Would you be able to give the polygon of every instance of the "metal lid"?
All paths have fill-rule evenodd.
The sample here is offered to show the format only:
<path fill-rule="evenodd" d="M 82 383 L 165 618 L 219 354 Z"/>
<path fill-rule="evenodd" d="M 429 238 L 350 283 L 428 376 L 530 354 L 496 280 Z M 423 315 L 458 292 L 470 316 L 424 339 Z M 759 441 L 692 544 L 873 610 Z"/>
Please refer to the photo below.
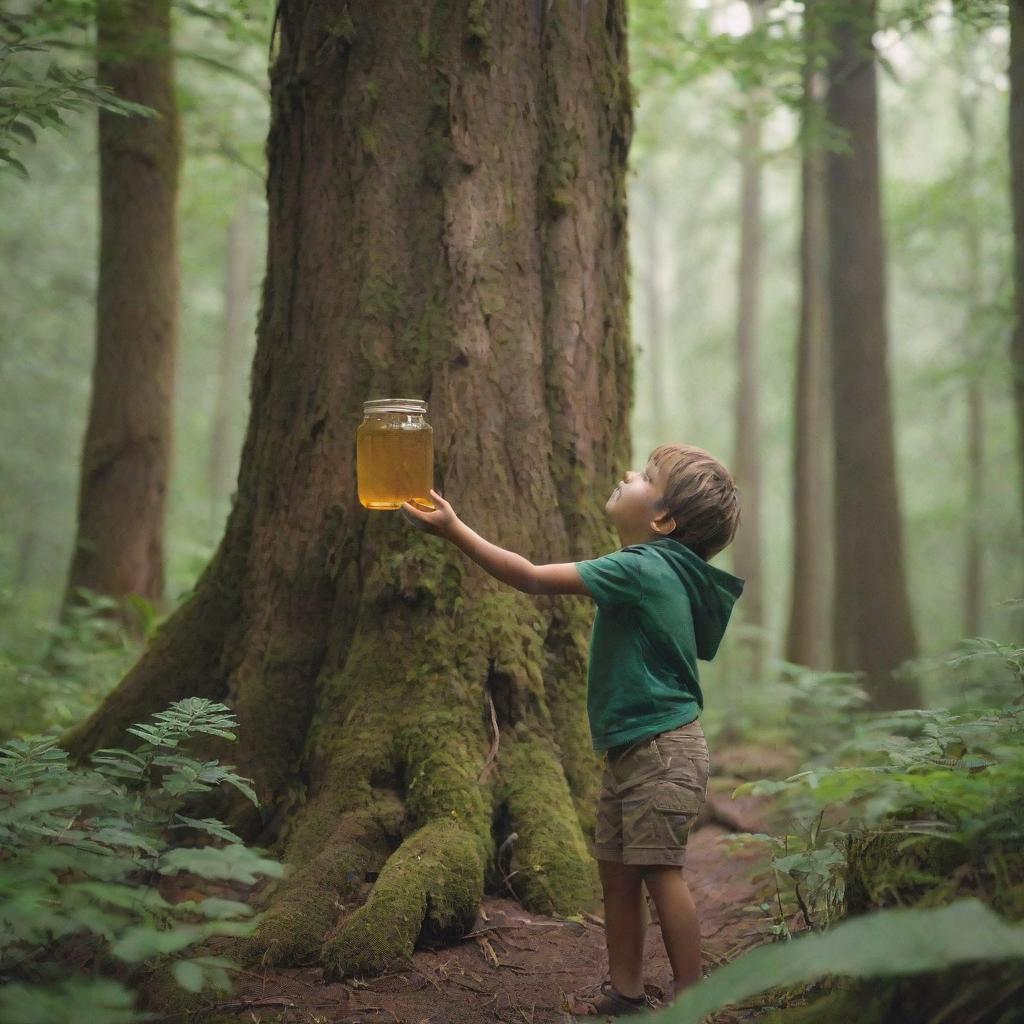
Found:
<path fill-rule="evenodd" d="M 412 399 L 389 398 L 366 401 L 363 405 L 364 415 L 379 413 L 425 414 L 427 410 L 427 401 Z"/>

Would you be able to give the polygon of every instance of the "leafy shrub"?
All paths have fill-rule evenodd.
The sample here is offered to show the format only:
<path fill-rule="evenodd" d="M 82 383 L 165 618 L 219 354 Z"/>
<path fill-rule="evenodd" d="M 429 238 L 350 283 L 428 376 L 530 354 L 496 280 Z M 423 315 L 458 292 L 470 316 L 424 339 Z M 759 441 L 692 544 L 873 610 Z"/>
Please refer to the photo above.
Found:
<path fill-rule="evenodd" d="M 153 716 L 153 723 L 134 725 L 127 730 L 142 741 L 133 751 L 113 747 L 93 753 L 90 767 L 73 767 L 52 736 L 14 739 L 0 747 L 0 982 L 0 1019 L 32 1024 L 135 1022 L 148 1016 L 133 1009 L 129 984 L 138 966 L 171 957 L 174 977 L 187 991 L 229 987 L 227 960 L 195 951 L 212 936 L 248 936 L 256 922 L 247 903 L 215 897 L 170 903 L 154 885 L 160 877 L 191 873 L 204 878 L 253 884 L 261 876 L 281 876 L 282 866 L 251 849 L 217 819 L 196 819 L 181 813 L 187 799 L 221 785 L 232 786 L 256 803 L 249 781 L 237 775 L 231 766 L 192 758 L 181 749 L 190 737 L 202 733 L 233 740 L 235 721 L 225 705 L 190 697 Z M 166 836 L 185 829 L 212 837 L 213 843 L 200 848 L 173 846 Z"/>
<path fill-rule="evenodd" d="M 39 734 L 61 731 L 73 723 L 84 719 L 99 705 L 138 657 L 140 646 L 114 614 L 121 607 L 111 598 L 82 589 L 62 622 L 37 631 L 40 636 L 33 646 L 42 648 L 44 653 L 36 655 L 15 652 L 14 644 L 6 649 L 0 646 L 0 701 L 6 712 L 0 738 L 27 733 Z M 156 628 L 155 609 L 141 598 L 133 599 L 132 611 L 147 636 Z"/>
<path fill-rule="evenodd" d="M 788 940 L 793 918 L 818 933 L 748 954 L 716 975 L 682 1011 L 669 1010 L 661 1019 L 680 1023 L 774 986 L 811 983 L 830 973 L 862 978 L 936 972 L 925 985 L 930 1001 L 922 1001 L 921 1019 L 947 1018 L 953 1004 L 971 990 L 978 1008 L 997 1008 L 1021 988 L 1020 960 L 1024 958 L 1024 929 L 1009 927 L 999 916 L 1024 920 L 1024 651 L 1021 647 L 975 637 L 946 658 L 907 669 L 942 674 L 947 691 L 979 702 L 950 709 L 867 713 L 850 703 L 844 739 L 825 730 L 833 750 L 812 755 L 802 771 L 787 779 L 746 783 L 737 790 L 778 799 L 794 824 L 786 834 L 743 837 L 769 844 L 778 899 L 759 908 L 777 914 L 774 934 Z M 865 994 L 866 983 L 836 989 L 833 1002 L 818 1013 L 809 1005 L 807 1020 L 843 1019 Z M 862 1005 L 867 1020 L 888 1020 L 887 991 L 899 1005 L 899 982 L 878 988 L 877 1012 Z M 833 707 L 834 694 L 825 696 L 824 708 Z M 993 707 L 994 696 L 1010 702 Z M 847 911 L 863 915 L 842 921 Z"/>

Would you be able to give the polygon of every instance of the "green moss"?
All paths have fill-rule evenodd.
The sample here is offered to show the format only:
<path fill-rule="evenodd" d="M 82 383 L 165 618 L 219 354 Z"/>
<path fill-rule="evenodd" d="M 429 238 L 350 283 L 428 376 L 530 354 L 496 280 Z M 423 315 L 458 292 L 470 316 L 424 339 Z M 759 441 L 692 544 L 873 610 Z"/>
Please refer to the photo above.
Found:
<path fill-rule="evenodd" d="M 967 849 L 956 841 L 939 837 L 908 836 L 902 833 L 888 832 L 850 837 L 847 850 L 847 874 L 845 892 L 847 912 L 852 915 L 880 908 L 911 905 L 936 906 L 947 902 L 955 896 L 958 882 L 953 873 L 969 856 Z"/>
<path fill-rule="evenodd" d="M 492 844 L 489 811 L 477 780 L 483 763 L 485 744 L 479 719 L 472 721 L 465 706 L 454 709 L 429 713 L 406 726 L 399 738 L 398 745 L 407 766 L 406 808 L 413 822 L 424 825 L 434 820 L 451 820 L 458 823 L 475 837 L 477 845 L 476 856 L 482 865 L 489 859 Z M 474 737 L 477 741 L 475 750 L 469 746 Z"/>
<path fill-rule="evenodd" d="M 347 5 L 343 5 L 342 10 L 337 14 L 324 21 L 324 30 L 327 34 L 342 39 L 346 44 L 351 44 L 356 39 L 356 32 L 354 23 Z"/>
<path fill-rule="evenodd" d="M 469 38 L 481 44 L 485 44 L 490 33 L 490 17 L 487 7 L 488 0 L 469 0 L 469 6 L 466 10 L 466 33 Z"/>
<path fill-rule="evenodd" d="M 596 865 L 591 857 L 575 814 L 569 789 L 554 749 L 544 741 L 521 738 L 503 745 L 498 799 L 507 806 L 512 828 L 518 837 L 512 845 L 511 868 L 514 873 L 511 883 L 518 897 L 527 909 L 543 913 L 572 914 L 595 905 L 599 899 Z"/>
<path fill-rule="evenodd" d="M 377 138 L 368 125 L 361 125 L 358 130 L 358 137 L 365 156 L 375 161 L 379 153 L 379 144 Z"/>
<path fill-rule="evenodd" d="M 304 861 L 274 892 L 272 902 L 254 935 L 238 944 L 237 954 L 246 962 L 283 965 L 292 964 L 317 953 L 325 936 L 335 923 L 339 905 L 360 891 L 368 871 L 377 870 L 385 861 L 389 852 L 388 836 L 398 833 L 404 814 L 402 804 L 391 794 L 377 794 L 376 800 L 366 808 L 344 814 L 331 833 L 324 836 L 316 855 Z M 307 844 L 320 830 L 315 826 L 301 837 Z M 323 822 L 323 815 L 314 810 L 310 816 L 318 827 Z M 300 845 L 296 843 L 296 852 L 305 852 Z"/>
<path fill-rule="evenodd" d="M 483 892 L 484 867 L 478 856 L 477 839 L 457 821 L 450 819 L 431 821 L 402 844 L 386 863 L 366 904 L 354 913 L 324 947 L 324 965 L 338 976 L 379 974 L 403 964 L 411 957 L 417 939 L 423 929 L 442 938 L 465 932 L 471 927 Z"/>
<path fill-rule="evenodd" d="M 545 692 L 562 757 L 562 763 L 584 835 L 592 835 L 595 824 L 596 801 L 600 778 L 600 760 L 593 751 L 586 711 L 586 680 L 589 637 L 593 616 L 592 605 L 582 600 L 561 599 L 553 606 L 551 622 L 545 642 L 544 678 Z"/>

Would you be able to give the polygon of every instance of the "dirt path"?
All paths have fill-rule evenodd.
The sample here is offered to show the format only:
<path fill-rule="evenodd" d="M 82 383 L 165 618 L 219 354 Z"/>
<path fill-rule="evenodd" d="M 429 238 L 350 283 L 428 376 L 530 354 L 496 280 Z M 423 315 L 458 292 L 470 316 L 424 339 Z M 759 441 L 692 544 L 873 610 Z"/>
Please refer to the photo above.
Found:
<path fill-rule="evenodd" d="M 442 950 L 417 952 L 408 969 L 382 978 L 326 983 L 319 968 L 249 971 L 239 974 L 231 1001 L 215 1007 L 218 1013 L 251 1024 L 352 1024 L 369 1021 L 408 1024 L 563 1024 L 571 1020 L 562 1009 L 566 992 L 587 990 L 600 982 L 606 970 L 603 929 L 598 919 L 576 922 L 531 915 L 510 900 L 487 897 L 472 934 L 457 945 Z M 713 822 L 695 832 L 689 844 L 687 876 L 701 915 L 706 970 L 729 961 L 747 947 L 766 941 L 770 920 L 754 909 L 768 894 L 750 879 L 763 865 L 764 853 L 756 848 L 735 849 L 726 830 Z M 671 975 L 656 923 L 649 926 L 645 976 L 652 987 L 667 988 Z M 720 1024 L 752 1019 L 742 1012 L 718 1016 Z"/>

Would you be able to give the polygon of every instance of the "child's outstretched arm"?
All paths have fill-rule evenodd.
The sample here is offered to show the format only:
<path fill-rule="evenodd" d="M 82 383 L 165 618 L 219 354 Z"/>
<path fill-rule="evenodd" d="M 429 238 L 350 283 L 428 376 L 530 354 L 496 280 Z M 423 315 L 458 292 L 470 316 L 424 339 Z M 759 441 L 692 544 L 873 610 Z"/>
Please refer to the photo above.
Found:
<path fill-rule="evenodd" d="M 412 525 L 450 541 L 495 578 L 523 592 L 531 594 L 570 594 L 590 596 L 573 562 L 535 565 L 522 556 L 497 546 L 484 539 L 460 520 L 448 502 L 437 491 L 431 490 L 431 497 L 436 507 L 434 511 L 425 511 L 409 503 L 402 505 L 402 513 Z"/>

